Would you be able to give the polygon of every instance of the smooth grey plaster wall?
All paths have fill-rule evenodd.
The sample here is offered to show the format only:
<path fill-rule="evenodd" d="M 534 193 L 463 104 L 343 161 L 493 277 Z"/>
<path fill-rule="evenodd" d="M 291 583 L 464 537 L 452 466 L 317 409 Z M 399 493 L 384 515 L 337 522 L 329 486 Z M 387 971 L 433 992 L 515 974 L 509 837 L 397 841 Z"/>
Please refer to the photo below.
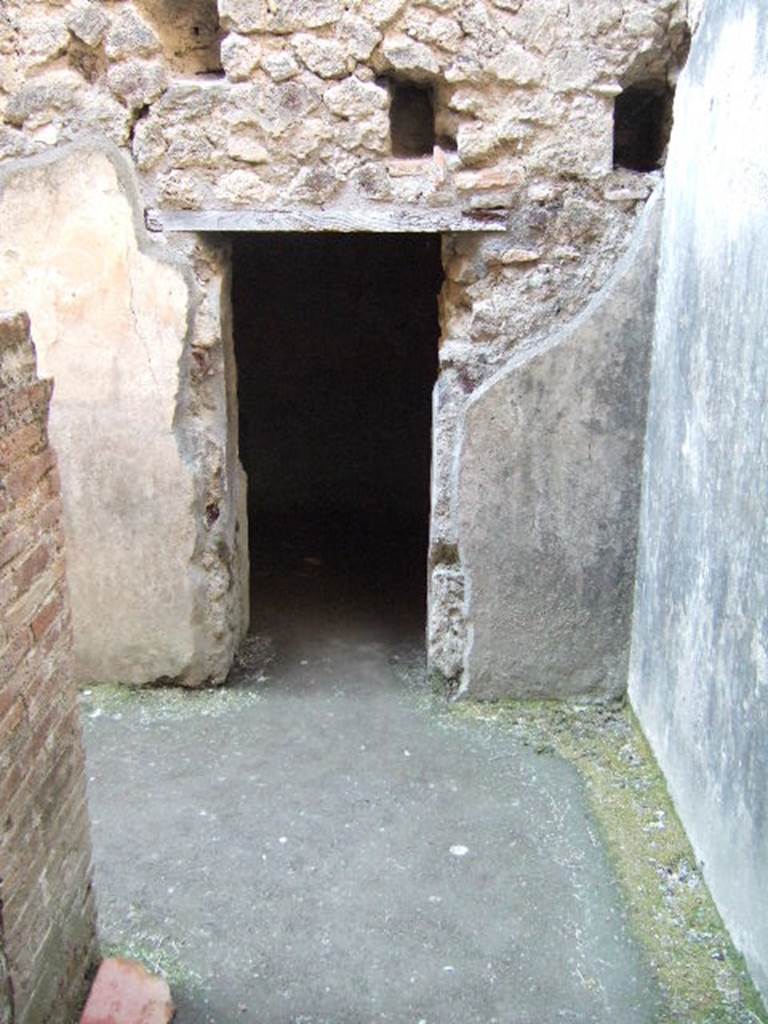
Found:
<path fill-rule="evenodd" d="M 477 698 L 514 697 L 607 699 L 626 691 L 649 360 L 655 303 L 655 276 L 662 202 L 655 195 L 642 215 L 633 243 L 608 284 L 573 323 L 550 339 L 521 351 L 471 400 L 463 421 L 457 480 L 459 551 L 465 574 L 468 639 L 461 692 Z"/>
<path fill-rule="evenodd" d="M 766 577 L 768 538 L 768 9 L 764 0 L 709 0 L 694 39 L 690 60 L 678 86 L 673 136 L 669 155 L 641 513 L 641 537 L 636 590 L 630 675 L 630 697 L 662 768 L 718 906 L 764 997 L 768 995 L 768 596 Z"/>

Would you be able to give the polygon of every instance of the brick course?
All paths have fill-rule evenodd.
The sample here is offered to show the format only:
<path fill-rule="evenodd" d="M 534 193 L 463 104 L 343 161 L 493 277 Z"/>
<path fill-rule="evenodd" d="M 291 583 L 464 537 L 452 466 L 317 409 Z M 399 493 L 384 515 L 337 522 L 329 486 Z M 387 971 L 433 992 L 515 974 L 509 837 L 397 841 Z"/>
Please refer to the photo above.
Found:
<path fill-rule="evenodd" d="M 58 477 L 54 456 L 48 445 L 47 418 L 53 383 L 36 378 L 35 357 L 26 316 L 0 314 L 0 1024 L 70 1024 L 83 995 L 85 977 L 95 952 L 95 925 L 82 743 L 71 665 L 71 623 L 65 580 Z"/>

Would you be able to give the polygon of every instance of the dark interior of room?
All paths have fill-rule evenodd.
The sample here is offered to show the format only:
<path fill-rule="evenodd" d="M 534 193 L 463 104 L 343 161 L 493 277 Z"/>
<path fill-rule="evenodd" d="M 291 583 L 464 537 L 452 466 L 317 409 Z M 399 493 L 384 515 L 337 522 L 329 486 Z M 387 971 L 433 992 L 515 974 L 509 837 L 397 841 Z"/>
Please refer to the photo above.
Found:
<path fill-rule="evenodd" d="M 249 532 L 253 631 L 308 622 L 318 628 L 355 623 L 377 630 L 423 631 L 425 620 L 431 438 L 431 394 L 436 377 L 439 330 L 437 298 L 442 281 L 439 236 L 424 235 L 263 234 L 236 237 L 233 256 L 233 304 L 240 418 L 240 454 L 249 482 Z"/>

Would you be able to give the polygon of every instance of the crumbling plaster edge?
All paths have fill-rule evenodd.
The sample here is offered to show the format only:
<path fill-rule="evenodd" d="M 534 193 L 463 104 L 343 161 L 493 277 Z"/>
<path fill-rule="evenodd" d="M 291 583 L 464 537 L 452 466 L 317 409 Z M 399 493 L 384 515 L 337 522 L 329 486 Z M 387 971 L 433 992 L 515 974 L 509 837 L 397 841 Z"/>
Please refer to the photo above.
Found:
<path fill-rule="evenodd" d="M 639 255 L 655 238 L 653 270 L 657 269 L 664 208 L 664 183 L 663 178 L 656 186 L 638 216 L 625 249 L 605 283 L 593 294 L 582 309 L 567 323 L 552 333 L 536 337 L 517 348 L 504 365 L 478 387 L 468 398 L 459 413 L 451 469 L 451 516 L 464 588 L 463 616 L 465 627 L 465 637 L 461 676 L 450 699 L 457 700 L 472 698 L 471 662 L 474 643 L 474 628 L 472 616 L 472 577 L 462 549 L 462 539 L 458 524 L 459 492 L 468 419 L 475 405 L 484 399 L 490 391 L 522 367 L 560 346 L 567 344 L 586 322 L 612 301 L 615 292 L 625 278 L 632 270 Z"/>
<path fill-rule="evenodd" d="M 115 169 L 119 184 L 130 206 L 137 242 L 142 253 L 157 258 L 177 268 L 189 283 L 193 283 L 194 279 L 186 261 L 157 240 L 163 237 L 148 232 L 144 220 L 144 206 L 136 170 L 130 157 L 120 147 L 101 136 L 84 135 L 75 140 L 58 145 L 44 152 L 0 162 L 0 192 L 5 186 L 8 179 L 24 171 L 49 167 L 72 155 L 94 153 L 106 157 Z"/>
<path fill-rule="evenodd" d="M 193 610 L 191 624 L 194 653 L 184 672 L 178 678 L 154 681 L 195 687 L 212 682 L 206 669 L 205 636 L 204 624 L 206 620 L 205 571 L 199 563 L 210 542 L 204 514 L 205 482 L 195 470 L 196 454 L 194 416 L 190 410 L 191 399 L 190 366 L 196 313 L 203 300 L 200 288 L 188 259 L 170 247 L 165 236 L 150 233 L 145 224 L 144 202 L 136 169 L 130 157 L 115 144 L 99 136 L 84 135 L 75 140 L 52 148 L 45 152 L 0 163 L 0 196 L 12 178 L 27 172 L 51 167 L 72 156 L 94 154 L 106 158 L 115 172 L 118 187 L 129 207 L 137 246 L 140 252 L 177 270 L 187 290 L 186 329 L 182 339 L 172 429 L 181 461 L 190 473 L 193 495 L 190 511 L 195 520 L 195 541 L 188 566 Z M 222 677 L 215 682 L 223 682 L 226 673 L 222 670 Z"/>

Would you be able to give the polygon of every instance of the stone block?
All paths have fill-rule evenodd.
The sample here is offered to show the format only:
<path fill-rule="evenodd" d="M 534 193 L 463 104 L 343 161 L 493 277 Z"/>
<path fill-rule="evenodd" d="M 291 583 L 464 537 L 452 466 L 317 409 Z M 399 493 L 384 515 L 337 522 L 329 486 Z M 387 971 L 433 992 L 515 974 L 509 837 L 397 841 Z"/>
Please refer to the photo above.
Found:
<path fill-rule="evenodd" d="M 463 164 L 473 166 L 489 159 L 498 147 L 500 141 L 494 127 L 473 123 L 461 124 L 457 136 L 458 154 Z"/>
<path fill-rule="evenodd" d="M 408 35 L 421 42 L 435 45 L 450 53 L 455 53 L 460 47 L 463 37 L 463 32 L 458 22 L 453 18 L 438 15 L 432 10 L 417 8 L 408 11 L 404 26 Z"/>
<path fill-rule="evenodd" d="M 334 23 L 340 19 L 345 12 L 345 0 L 272 0 L 256 3 L 251 0 L 219 0 L 219 10 L 223 26 L 245 34 L 261 32 L 288 33 L 305 29 L 322 27 Z"/>
<path fill-rule="evenodd" d="M 501 164 L 475 171 L 461 171 L 456 174 L 456 187 L 462 191 L 483 191 L 489 189 L 516 189 L 522 186 L 525 180 L 525 169 L 522 162 Z"/>
<path fill-rule="evenodd" d="M 543 61 L 540 57 L 527 51 L 519 45 L 511 41 L 502 52 L 490 62 L 488 69 L 490 74 L 501 81 L 509 81 L 519 85 L 528 85 L 541 81 L 544 71 Z"/>
<path fill-rule="evenodd" d="M 248 81 L 258 66 L 261 55 L 261 47 L 258 41 L 249 37 L 231 33 L 221 43 L 221 55 L 222 65 L 228 78 L 235 82 Z"/>
<path fill-rule="evenodd" d="M 348 67 L 348 57 L 343 45 L 335 40 L 319 38 L 309 33 L 300 33 L 293 38 L 293 43 L 300 60 L 308 69 L 322 78 L 329 79 L 344 77 L 355 65 L 352 59 L 352 67 Z"/>
<path fill-rule="evenodd" d="M 401 74 L 406 74 L 415 79 L 424 78 L 428 79 L 438 74 L 440 68 L 440 64 L 434 50 L 428 45 L 415 41 L 406 35 L 396 34 L 385 37 L 382 47 L 383 58 L 392 70 Z"/>
<path fill-rule="evenodd" d="M 376 26 L 381 27 L 393 21 L 403 10 L 406 5 L 406 0 L 370 0 L 366 4 L 366 13 Z"/>
<path fill-rule="evenodd" d="M 174 1009 L 168 984 L 164 979 L 150 974 L 143 966 L 134 961 L 114 958 L 105 960 L 100 967 L 81 1018 L 81 1024 L 168 1024 L 174 1016 Z"/>
<path fill-rule="evenodd" d="M 57 70 L 33 78 L 27 82 L 9 99 L 5 111 L 5 118 L 11 125 L 21 126 L 32 120 L 36 124 L 48 122 L 54 117 L 76 107 L 83 88 L 83 81 L 76 73 L 66 70 Z"/>
<path fill-rule="evenodd" d="M 265 54 L 261 61 L 262 68 L 274 82 L 284 82 L 296 76 L 300 71 L 300 66 L 292 53 L 281 50 Z"/>
<path fill-rule="evenodd" d="M 85 3 L 74 8 L 68 15 L 66 24 L 70 31 L 80 40 L 88 46 L 95 47 L 101 42 L 110 24 L 108 15 L 94 3 Z"/>
<path fill-rule="evenodd" d="M 24 37 L 24 46 L 25 60 L 29 68 L 40 67 L 61 57 L 66 51 L 69 41 L 69 31 L 63 19 L 45 16 L 28 21 L 25 25 Z"/>
<path fill-rule="evenodd" d="M 368 59 L 382 38 L 381 33 L 364 18 L 350 14 L 347 14 L 340 22 L 337 28 L 337 35 L 345 50 L 350 56 L 359 61 L 364 61 Z"/>
<path fill-rule="evenodd" d="M 112 93 L 130 109 L 137 110 L 152 103 L 160 97 L 168 85 L 168 76 L 164 65 L 158 61 L 130 60 L 109 68 L 107 82 Z"/>
<path fill-rule="evenodd" d="M 146 22 L 130 9 L 126 9 L 118 17 L 112 25 L 106 37 L 105 46 L 106 53 L 110 60 L 119 60 L 143 56 L 152 56 L 160 52 L 162 46 L 157 36 Z"/>
<path fill-rule="evenodd" d="M 228 155 L 235 160 L 253 164 L 259 164 L 266 163 L 269 158 L 269 154 L 262 142 L 253 132 L 246 129 L 230 135 L 227 146 Z"/>
<path fill-rule="evenodd" d="M 348 78 L 343 82 L 329 88 L 324 95 L 324 101 L 326 105 L 332 112 L 340 117 L 353 119 L 366 117 L 386 108 L 388 104 L 388 96 L 386 90 L 372 83 L 362 82 L 356 78 Z"/>

